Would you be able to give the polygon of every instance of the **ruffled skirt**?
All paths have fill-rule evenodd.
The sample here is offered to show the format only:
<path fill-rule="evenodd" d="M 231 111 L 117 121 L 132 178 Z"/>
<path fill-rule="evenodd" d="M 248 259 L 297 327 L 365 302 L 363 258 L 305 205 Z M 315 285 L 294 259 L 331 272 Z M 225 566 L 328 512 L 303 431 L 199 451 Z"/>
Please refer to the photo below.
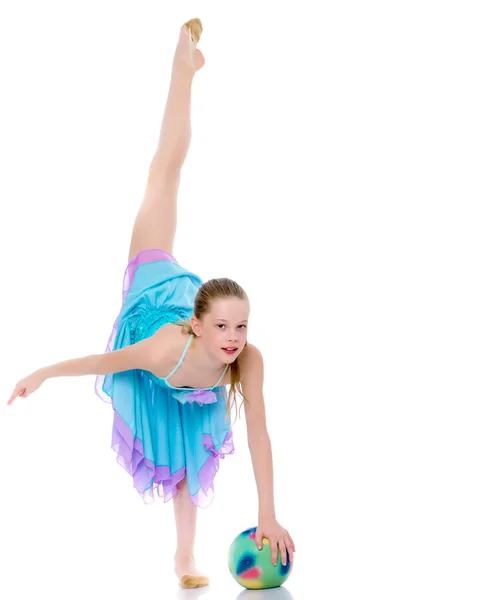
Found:
<path fill-rule="evenodd" d="M 217 401 L 206 404 L 178 401 L 178 391 L 170 388 L 147 371 L 134 369 L 118 373 L 96 376 L 95 391 L 104 401 L 112 404 L 113 412 L 112 448 L 117 455 L 117 461 L 132 477 L 134 486 L 146 504 L 153 503 L 155 490 L 166 502 L 176 495 L 179 482 L 186 476 L 190 495 L 193 503 L 203 508 L 209 505 L 214 495 L 214 478 L 219 466 L 219 459 L 234 452 L 231 424 L 226 416 L 226 386 L 214 388 Z M 116 350 L 149 337 L 163 325 L 192 316 L 195 296 L 202 282 L 198 276 L 180 266 L 172 255 L 162 249 L 149 249 L 141 252 L 129 262 L 125 272 L 121 310 L 115 321 L 105 352 Z"/>

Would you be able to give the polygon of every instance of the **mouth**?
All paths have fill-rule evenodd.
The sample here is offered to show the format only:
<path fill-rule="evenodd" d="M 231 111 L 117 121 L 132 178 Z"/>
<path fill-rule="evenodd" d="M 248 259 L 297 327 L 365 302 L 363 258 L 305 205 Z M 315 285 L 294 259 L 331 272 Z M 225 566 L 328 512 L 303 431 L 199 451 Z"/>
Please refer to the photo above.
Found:
<path fill-rule="evenodd" d="M 236 347 L 228 347 L 226 348 L 222 348 L 223 351 L 229 355 L 233 355 L 239 349 Z"/>

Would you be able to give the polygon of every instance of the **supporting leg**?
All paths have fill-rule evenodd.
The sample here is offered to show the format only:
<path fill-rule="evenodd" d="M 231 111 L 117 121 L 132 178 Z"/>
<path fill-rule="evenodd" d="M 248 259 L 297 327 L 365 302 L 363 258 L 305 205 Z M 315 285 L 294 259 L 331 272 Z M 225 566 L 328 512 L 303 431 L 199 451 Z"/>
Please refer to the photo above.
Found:
<path fill-rule="evenodd" d="M 187 588 L 193 588 L 202 587 L 209 584 L 209 579 L 202 574 L 196 569 L 194 555 L 194 546 L 196 533 L 197 515 L 197 506 L 193 505 L 187 484 L 187 478 L 185 477 L 178 486 L 178 494 L 173 498 L 177 537 L 177 549 L 174 557 L 175 563 L 175 572 L 179 579 L 181 586 Z"/>

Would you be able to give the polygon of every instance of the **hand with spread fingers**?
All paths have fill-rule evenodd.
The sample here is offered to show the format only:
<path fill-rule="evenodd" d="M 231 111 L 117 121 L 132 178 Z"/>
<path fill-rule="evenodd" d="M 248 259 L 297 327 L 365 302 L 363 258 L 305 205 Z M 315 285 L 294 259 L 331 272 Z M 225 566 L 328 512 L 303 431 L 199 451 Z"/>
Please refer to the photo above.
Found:
<path fill-rule="evenodd" d="M 288 531 L 279 524 L 276 519 L 272 518 L 264 519 L 263 517 L 259 522 L 256 532 L 256 544 L 260 551 L 263 546 L 263 538 L 267 538 L 269 542 L 271 552 L 272 564 L 276 566 L 277 562 L 278 548 L 280 553 L 282 565 L 286 565 L 288 555 L 291 563 L 293 563 L 295 549 L 295 545 Z"/>

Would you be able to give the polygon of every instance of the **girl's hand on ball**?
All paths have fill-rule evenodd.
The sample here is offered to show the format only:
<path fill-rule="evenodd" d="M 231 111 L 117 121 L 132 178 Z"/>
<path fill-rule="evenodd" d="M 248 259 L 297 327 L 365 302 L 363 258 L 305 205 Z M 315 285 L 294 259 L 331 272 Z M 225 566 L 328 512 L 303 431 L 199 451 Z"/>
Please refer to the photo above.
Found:
<path fill-rule="evenodd" d="M 262 547 L 262 539 L 266 537 L 269 541 L 273 566 L 277 564 L 278 546 L 281 556 L 282 564 L 286 565 L 288 553 L 291 564 L 293 561 L 295 547 L 294 543 L 288 531 L 281 526 L 275 519 L 260 519 L 256 532 L 256 545 L 260 551 Z"/>

